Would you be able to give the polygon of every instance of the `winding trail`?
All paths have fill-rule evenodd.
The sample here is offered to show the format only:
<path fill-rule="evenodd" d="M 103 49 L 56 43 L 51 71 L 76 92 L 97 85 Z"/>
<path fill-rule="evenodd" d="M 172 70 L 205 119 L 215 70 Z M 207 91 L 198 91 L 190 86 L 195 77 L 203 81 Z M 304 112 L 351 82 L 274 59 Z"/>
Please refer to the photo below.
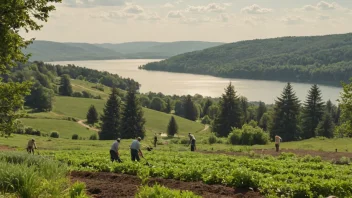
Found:
<path fill-rule="evenodd" d="M 95 128 L 96 127 L 91 127 L 83 122 L 86 120 L 79 120 L 77 123 L 84 127 L 89 128 L 89 129 L 94 131 L 99 132 L 99 129 Z"/>

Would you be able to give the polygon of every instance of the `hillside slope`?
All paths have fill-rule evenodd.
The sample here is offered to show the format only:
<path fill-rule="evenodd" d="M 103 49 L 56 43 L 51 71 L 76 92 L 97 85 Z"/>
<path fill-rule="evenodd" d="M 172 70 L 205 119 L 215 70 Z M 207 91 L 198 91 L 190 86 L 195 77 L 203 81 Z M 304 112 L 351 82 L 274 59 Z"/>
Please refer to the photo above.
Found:
<path fill-rule="evenodd" d="M 53 61 L 86 60 L 109 59 L 116 59 L 121 58 L 121 54 L 120 54 L 115 51 L 108 49 L 96 46 L 91 44 L 81 43 L 73 44 L 75 43 L 62 43 L 47 41 L 34 41 L 28 48 L 23 50 L 25 54 L 31 53 L 32 55 L 29 61 L 36 61 L 34 60 L 43 61 Z"/>
<path fill-rule="evenodd" d="M 304 37 L 288 37 L 258 40 L 244 41 L 228 44 L 180 55 L 158 62 L 146 64 L 143 68 L 149 70 L 153 70 L 202 74 L 207 74 L 216 76 L 255 79 L 274 80 L 312 82 L 335 83 L 348 80 L 352 75 L 352 34 L 343 34 L 341 35 L 335 35 Z"/>

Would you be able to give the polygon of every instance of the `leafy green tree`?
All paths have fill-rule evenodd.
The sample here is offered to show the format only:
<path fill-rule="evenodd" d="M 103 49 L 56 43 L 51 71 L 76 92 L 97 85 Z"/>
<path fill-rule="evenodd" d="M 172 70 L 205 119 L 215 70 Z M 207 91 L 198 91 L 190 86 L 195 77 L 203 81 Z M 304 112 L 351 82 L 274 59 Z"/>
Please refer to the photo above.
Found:
<path fill-rule="evenodd" d="M 330 114 L 329 113 L 325 113 L 322 120 L 319 123 L 316 129 L 316 131 L 315 133 L 320 136 L 323 136 L 329 138 L 333 138 L 334 134 L 334 130 L 335 126 L 332 118 Z"/>
<path fill-rule="evenodd" d="M 165 112 L 169 114 L 172 110 L 172 102 L 170 98 L 168 98 L 166 102 Z"/>
<path fill-rule="evenodd" d="M 65 96 L 72 96 L 73 91 L 72 88 L 70 80 L 70 76 L 66 74 L 61 76 L 59 91 L 60 95 Z"/>
<path fill-rule="evenodd" d="M 256 118 L 257 122 L 261 122 L 260 121 L 264 113 L 266 113 L 267 109 L 265 103 L 261 101 L 260 100 L 259 105 L 256 111 Z"/>
<path fill-rule="evenodd" d="M 158 111 L 162 111 L 164 110 L 166 105 L 164 101 L 160 98 L 158 97 L 154 97 L 151 102 L 150 107 L 152 109 Z"/>
<path fill-rule="evenodd" d="M 239 99 L 240 106 L 241 110 L 242 118 L 242 125 L 249 122 L 249 117 L 248 113 L 249 115 L 248 109 L 249 105 L 248 100 L 246 97 L 242 96 L 240 96 Z"/>
<path fill-rule="evenodd" d="M 182 102 L 178 100 L 177 102 L 176 100 L 175 107 L 175 114 L 182 117 L 184 116 L 184 106 L 183 102 Z"/>
<path fill-rule="evenodd" d="M 219 113 L 220 111 L 219 106 L 216 104 L 214 104 L 210 106 L 208 112 L 207 116 L 208 115 L 213 121 Z"/>
<path fill-rule="evenodd" d="M 267 131 L 270 124 L 270 117 L 268 113 L 264 113 L 261 118 L 258 125 L 265 131 Z"/>
<path fill-rule="evenodd" d="M 98 113 L 94 105 L 91 105 L 88 111 L 86 116 L 87 120 L 87 123 L 90 124 L 94 125 L 94 124 L 98 122 Z"/>
<path fill-rule="evenodd" d="M 18 0 L 16 1 L 1 1 L 0 6 L 0 75 L 8 73 L 12 67 L 14 67 L 19 62 L 25 63 L 29 57 L 23 54 L 22 49 L 28 46 L 32 40 L 28 41 L 19 35 L 20 30 L 24 30 L 28 32 L 31 30 L 40 30 L 42 26 L 37 23 L 41 21 L 47 21 L 50 12 L 56 8 L 51 4 L 62 0 L 34 0 L 32 1 Z M 0 132 L 2 133 L 11 134 L 14 130 L 14 121 L 21 116 L 16 112 L 24 105 L 24 97 L 29 94 L 29 91 L 31 84 L 27 82 L 19 83 L 9 82 L 5 83 L 0 77 Z"/>
<path fill-rule="evenodd" d="M 189 95 L 187 95 L 186 99 L 185 99 L 183 104 L 184 108 L 184 118 L 194 121 L 197 120 L 198 112 L 197 108 L 195 104 L 192 100 L 192 97 Z"/>
<path fill-rule="evenodd" d="M 167 128 L 167 132 L 168 136 L 169 136 L 173 137 L 176 133 L 177 135 L 178 130 L 178 126 L 174 117 L 173 115 L 170 120 Z"/>
<path fill-rule="evenodd" d="M 31 89 L 31 93 L 30 95 L 26 97 L 26 100 L 25 105 L 37 110 L 38 111 L 51 111 L 53 106 L 53 104 L 54 92 L 50 89 L 44 87 L 40 84 L 39 83 L 35 83 L 32 87 Z"/>
<path fill-rule="evenodd" d="M 322 101 L 322 97 L 321 92 L 319 88 L 315 83 L 311 88 L 308 93 L 308 95 L 303 107 L 302 122 L 302 128 L 304 135 L 305 138 L 311 138 L 316 136 L 316 128 L 321 120 L 322 120 L 324 113 L 324 102 Z"/>
<path fill-rule="evenodd" d="M 340 96 L 342 98 L 338 100 L 340 105 L 341 113 L 340 123 L 341 123 L 336 129 L 336 131 L 340 137 L 343 136 L 348 137 L 352 137 L 352 77 L 349 84 L 343 83 L 342 82 L 343 90 Z"/>
<path fill-rule="evenodd" d="M 117 138 L 121 135 L 120 132 L 120 116 L 121 100 L 118 95 L 118 91 L 116 88 L 112 88 L 111 93 L 109 96 L 109 98 L 106 103 L 103 111 L 103 115 L 101 117 L 102 124 L 101 131 L 99 134 L 99 139 L 104 140 L 113 140 Z"/>
<path fill-rule="evenodd" d="M 124 106 L 122 115 L 121 124 L 121 137 L 127 139 L 139 137 L 144 138 L 145 136 L 145 126 L 144 126 L 146 122 L 144 116 L 143 110 L 139 100 L 137 96 L 136 97 L 136 92 L 134 87 L 130 87 L 126 96 L 126 102 Z"/>
<path fill-rule="evenodd" d="M 239 99 L 237 95 L 233 85 L 232 86 L 231 82 L 225 90 L 225 94 L 222 95 L 222 97 L 220 101 L 220 111 L 219 115 L 215 118 L 212 128 L 213 132 L 216 132 L 218 136 L 223 137 L 227 137 L 230 132 L 231 132 L 233 127 L 240 128 L 241 126 L 241 110 L 239 102 Z"/>
<path fill-rule="evenodd" d="M 278 97 L 275 104 L 274 111 L 270 133 L 271 138 L 273 139 L 275 135 L 279 135 L 286 141 L 291 141 L 298 140 L 300 136 L 299 119 L 298 119 L 300 111 L 300 106 L 299 101 L 290 83 L 287 83 L 280 97 Z"/>
<path fill-rule="evenodd" d="M 141 104 L 143 107 L 147 107 L 147 109 L 150 105 L 150 101 L 148 97 L 143 95 L 139 97 L 141 98 L 139 99 Z"/>
<path fill-rule="evenodd" d="M 201 123 L 202 121 L 202 124 L 211 124 L 211 120 L 208 115 L 205 115 L 202 119 Z"/>
<path fill-rule="evenodd" d="M 207 114 L 208 116 L 209 107 L 212 106 L 213 103 L 212 102 L 208 97 L 206 101 L 204 104 L 202 113 L 202 117 L 206 116 Z"/>

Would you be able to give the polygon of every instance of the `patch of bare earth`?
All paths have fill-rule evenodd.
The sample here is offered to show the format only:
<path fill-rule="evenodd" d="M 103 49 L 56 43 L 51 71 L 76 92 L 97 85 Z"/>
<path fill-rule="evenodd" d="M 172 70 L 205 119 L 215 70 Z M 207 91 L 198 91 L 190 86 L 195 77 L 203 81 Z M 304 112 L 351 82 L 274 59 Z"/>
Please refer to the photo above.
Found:
<path fill-rule="evenodd" d="M 324 160 L 330 161 L 331 160 L 336 161 L 340 159 L 341 157 L 345 157 L 352 158 L 352 153 L 346 152 L 334 152 L 316 151 L 312 150 L 294 149 L 283 149 L 278 152 L 275 151 L 275 149 L 253 149 L 255 150 L 251 150 L 256 154 L 279 156 L 281 152 L 289 153 L 293 153 L 301 157 L 307 155 L 315 156 L 319 156 Z M 199 151 L 197 152 L 208 154 L 222 154 L 240 156 L 247 156 L 251 154 L 248 152 L 235 152 L 215 151 Z"/>
<path fill-rule="evenodd" d="M 11 151 L 16 149 L 3 145 L 0 145 L 0 151 Z"/>
<path fill-rule="evenodd" d="M 120 197 L 125 198 L 134 197 L 138 190 L 138 188 L 141 184 L 141 180 L 136 176 L 121 174 L 98 172 L 71 172 L 71 179 L 73 182 L 78 181 L 85 182 L 87 187 L 87 193 L 91 196 L 95 198 L 111 198 Z M 211 198 L 215 197 L 222 198 L 256 198 L 263 197 L 257 192 L 250 191 L 242 189 L 235 189 L 228 187 L 220 185 L 210 185 L 204 184 L 200 182 L 184 182 L 170 179 L 150 178 L 148 184 L 151 186 L 157 183 L 171 189 L 187 190 L 206 198 Z"/>

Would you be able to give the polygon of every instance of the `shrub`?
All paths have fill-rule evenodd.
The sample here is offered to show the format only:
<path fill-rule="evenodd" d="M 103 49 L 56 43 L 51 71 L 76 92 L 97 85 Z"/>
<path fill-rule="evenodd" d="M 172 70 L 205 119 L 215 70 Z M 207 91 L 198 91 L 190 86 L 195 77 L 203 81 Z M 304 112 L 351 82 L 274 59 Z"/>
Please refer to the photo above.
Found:
<path fill-rule="evenodd" d="M 190 198 L 200 198 L 200 196 L 198 196 L 189 191 L 172 190 L 160 185 L 157 184 L 152 187 L 146 186 L 141 187 L 135 197 L 138 198 L 156 197 L 175 198 L 181 198 L 185 197 Z"/>
<path fill-rule="evenodd" d="M 30 135 L 32 135 L 35 130 L 31 127 L 26 127 L 25 130 L 25 134 Z"/>
<path fill-rule="evenodd" d="M 95 133 L 91 135 L 89 139 L 92 140 L 98 140 L 98 135 Z"/>
<path fill-rule="evenodd" d="M 182 144 L 188 144 L 189 143 L 189 139 L 183 139 L 179 142 Z"/>
<path fill-rule="evenodd" d="M 79 97 L 79 98 L 83 97 L 83 94 L 80 92 L 75 92 L 71 95 L 74 97 Z"/>
<path fill-rule="evenodd" d="M 208 143 L 211 144 L 217 143 L 217 136 L 216 138 L 215 134 L 212 133 L 208 139 Z"/>
<path fill-rule="evenodd" d="M 80 137 L 76 134 L 75 134 L 73 135 L 72 136 L 72 140 L 78 140 L 79 138 Z"/>
<path fill-rule="evenodd" d="M 229 141 L 232 145 L 236 145 L 241 144 L 242 130 L 240 129 L 234 129 L 229 135 L 228 137 Z"/>
<path fill-rule="evenodd" d="M 51 132 L 50 137 L 55 138 L 59 138 L 59 133 L 55 131 L 53 132 Z"/>
<path fill-rule="evenodd" d="M 86 186 L 85 183 L 81 182 L 77 182 L 79 181 L 76 182 L 70 187 L 69 192 L 70 198 L 84 198 L 88 196 L 85 194 L 85 190 Z"/>

